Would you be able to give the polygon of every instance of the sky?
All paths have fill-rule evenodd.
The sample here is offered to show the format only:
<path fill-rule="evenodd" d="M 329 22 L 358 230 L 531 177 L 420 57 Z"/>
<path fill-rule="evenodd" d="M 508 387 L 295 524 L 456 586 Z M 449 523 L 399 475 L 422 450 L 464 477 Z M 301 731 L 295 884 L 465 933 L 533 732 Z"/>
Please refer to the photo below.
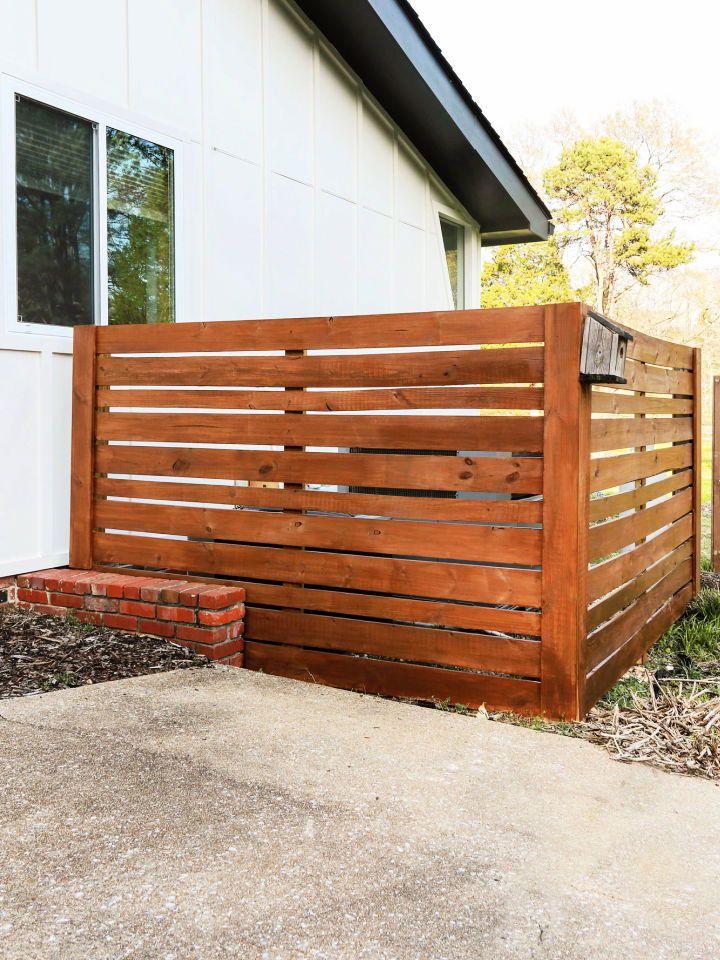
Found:
<path fill-rule="evenodd" d="M 591 121 L 637 100 L 661 99 L 670 104 L 707 139 L 720 143 L 720 105 L 716 41 L 720 27 L 720 5 L 709 0 L 683 0 L 681 4 L 658 0 L 603 0 L 593 3 L 582 0 L 410 0 L 445 55 L 500 136 L 509 139 L 511 131 L 529 121 L 542 124 L 566 108 L 572 109 L 581 122 Z M 720 146 L 714 166 L 720 167 Z"/>

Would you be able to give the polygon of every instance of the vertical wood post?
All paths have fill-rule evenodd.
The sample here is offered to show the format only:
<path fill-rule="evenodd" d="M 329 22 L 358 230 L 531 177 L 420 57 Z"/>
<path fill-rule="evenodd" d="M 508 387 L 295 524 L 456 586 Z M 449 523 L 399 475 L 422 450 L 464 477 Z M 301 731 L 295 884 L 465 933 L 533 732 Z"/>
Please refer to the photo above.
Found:
<path fill-rule="evenodd" d="M 702 425 L 701 421 L 702 405 L 701 348 L 693 348 L 693 532 L 694 551 L 693 562 L 693 593 L 696 597 L 700 593 L 701 575 L 702 521 Z"/>
<path fill-rule="evenodd" d="M 91 569 L 93 564 L 92 539 L 94 508 L 94 462 L 96 337 L 97 329 L 94 325 L 82 325 L 74 328 L 73 347 L 71 473 L 70 532 L 70 566 L 83 569 Z"/>
<path fill-rule="evenodd" d="M 589 498 L 591 397 L 590 386 L 579 381 L 580 356 L 585 308 L 581 303 L 545 307 L 544 441 L 541 665 L 541 709 L 549 717 L 579 718 L 583 707 L 587 626 L 588 510 Z"/>
<path fill-rule="evenodd" d="M 716 376 L 713 380 L 712 415 L 712 472 L 711 476 L 712 520 L 711 545 L 711 563 L 713 571 L 720 572 L 720 377 Z"/>

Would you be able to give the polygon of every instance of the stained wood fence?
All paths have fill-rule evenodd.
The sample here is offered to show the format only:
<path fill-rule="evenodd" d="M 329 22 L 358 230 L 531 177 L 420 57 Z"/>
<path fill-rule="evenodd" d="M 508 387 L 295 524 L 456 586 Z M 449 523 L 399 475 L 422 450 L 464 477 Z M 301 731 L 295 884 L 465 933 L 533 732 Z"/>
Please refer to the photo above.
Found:
<path fill-rule="evenodd" d="M 387 695 L 458 702 L 576 718 L 653 642 L 697 590 L 697 455 L 699 354 L 686 348 L 637 335 L 630 353 L 628 385 L 614 389 L 581 384 L 577 375 L 585 307 L 569 304 L 545 307 L 362 317 L 75 328 L 71 549 L 72 566 L 239 582 L 248 590 L 245 666 L 275 674 Z"/>

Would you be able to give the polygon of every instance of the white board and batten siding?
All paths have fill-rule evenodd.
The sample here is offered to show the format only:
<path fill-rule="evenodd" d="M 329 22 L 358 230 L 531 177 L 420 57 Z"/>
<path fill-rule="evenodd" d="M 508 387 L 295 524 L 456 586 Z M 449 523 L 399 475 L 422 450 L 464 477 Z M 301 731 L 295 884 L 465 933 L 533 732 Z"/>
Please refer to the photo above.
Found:
<path fill-rule="evenodd" d="M 14 248 L 14 92 L 22 94 L 173 146 L 176 159 L 176 231 L 177 321 L 447 309 L 452 306 L 438 219 L 440 212 L 465 226 L 465 305 L 479 306 L 479 231 L 472 221 L 313 27 L 283 0 L 11 0 L 0 0 L 0 184 L 0 312 L 0 405 L 3 433 L 0 478 L 0 576 L 67 562 L 71 380 L 71 332 L 17 324 Z"/>

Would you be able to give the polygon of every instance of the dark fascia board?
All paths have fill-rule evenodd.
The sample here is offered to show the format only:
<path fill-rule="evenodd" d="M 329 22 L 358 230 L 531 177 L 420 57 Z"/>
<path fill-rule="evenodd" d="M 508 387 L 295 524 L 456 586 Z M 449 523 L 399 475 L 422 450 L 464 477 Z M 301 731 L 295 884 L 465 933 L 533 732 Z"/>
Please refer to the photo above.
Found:
<path fill-rule="evenodd" d="M 545 240 L 553 231 L 550 212 L 530 184 L 524 174 L 458 78 L 407 0 L 295 0 L 296 5 L 312 20 L 373 95 L 480 226 L 483 243 L 489 245 Z"/>

